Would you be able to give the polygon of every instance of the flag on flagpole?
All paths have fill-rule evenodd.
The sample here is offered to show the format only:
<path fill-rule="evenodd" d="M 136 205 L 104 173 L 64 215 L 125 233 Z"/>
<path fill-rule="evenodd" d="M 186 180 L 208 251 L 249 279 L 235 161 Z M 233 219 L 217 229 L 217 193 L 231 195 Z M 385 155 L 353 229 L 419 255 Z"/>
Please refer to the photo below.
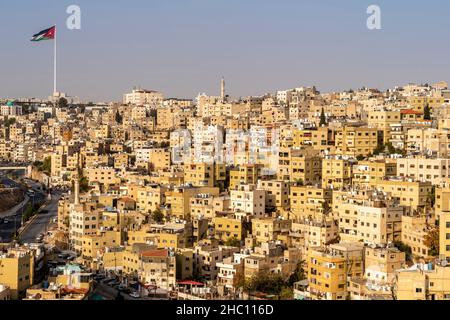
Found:
<path fill-rule="evenodd" d="M 56 26 L 51 26 L 53 27 L 44 30 L 34 35 L 33 36 L 31 40 L 31 41 L 36 42 L 40 41 L 49 40 L 55 39 L 56 30 Z"/>

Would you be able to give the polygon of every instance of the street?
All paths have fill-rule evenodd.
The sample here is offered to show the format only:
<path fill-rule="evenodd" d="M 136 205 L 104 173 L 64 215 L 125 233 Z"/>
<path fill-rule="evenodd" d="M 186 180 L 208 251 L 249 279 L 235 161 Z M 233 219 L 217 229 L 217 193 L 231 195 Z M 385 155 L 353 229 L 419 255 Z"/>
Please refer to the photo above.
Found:
<path fill-rule="evenodd" d="M 24 231 L 20 236 L 20 241 L 23 243 L 31 243 L 36 242 L 36 238 L 41 234 L 45 234 L 48 230 L 48 226 L 51 224 L 53 219 L 57 218 L 58 204 L 59 198 L 60 200 L 60 195 L 53 194 L 51 199 L 42 209 L 45 213 L 38 213 L 36 217 L 35 217 L 30 224 L 26 226 Z"/>
<path fill-rule="evenodd" d="M 0 242 L 12 242 L 15 232 L 21 227 L 22 223 L 22 215 L 25 210 L 30 202 L 33 206 L 36 203 L 42 203 L 45 199 L 45 194 L 39 192 L 39 185 L 35 182 L 30 190 L 34 190 L 34 194 L 25 196 L 25 200 L 20 204 L 13 208 L 7 211 L 0 214 L 0 218 L 6 219 L 7 223 L 4 222 L 0 224 Z M 16 187 L 20 187 L 20 185 L 14 181 L 6 178 L 1 179 L 1 184 L 4 184 Z"/>

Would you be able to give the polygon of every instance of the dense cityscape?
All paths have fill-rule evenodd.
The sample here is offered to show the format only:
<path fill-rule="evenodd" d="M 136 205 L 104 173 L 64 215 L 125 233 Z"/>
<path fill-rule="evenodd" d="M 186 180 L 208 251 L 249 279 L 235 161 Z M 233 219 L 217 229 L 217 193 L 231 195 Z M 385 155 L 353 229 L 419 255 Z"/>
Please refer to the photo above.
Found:
<path fill-rule="evenodd" d="M 59 92 L 45 100 L 21 98 L 0 100 L 0 300 L 391 300 L 450 300 L 450 185 L 450 91 L 446 82 L 431 84 L 408 84 L 384 91 L 366 88 L 321 94 L 316 87 L 301 87 L 255 96 L 233 98 L 227 94 L 225 79 L 221 79 L 218 96 L 200 94 L 194 99 L 167 98 L 163 92 L 135 88 L 118 103 L 87 103 Z"/>

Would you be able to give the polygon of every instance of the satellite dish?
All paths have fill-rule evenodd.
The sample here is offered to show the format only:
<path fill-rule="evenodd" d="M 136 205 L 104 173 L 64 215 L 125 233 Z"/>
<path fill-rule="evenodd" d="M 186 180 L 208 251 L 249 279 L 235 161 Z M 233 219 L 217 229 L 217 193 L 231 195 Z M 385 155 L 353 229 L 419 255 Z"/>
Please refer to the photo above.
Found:
<path fill-rule="evenodd" d="M 443 267 L 447 267 L 448 265 L 448 261 L 446 260 L 442 260 L 441 265 Z"/>

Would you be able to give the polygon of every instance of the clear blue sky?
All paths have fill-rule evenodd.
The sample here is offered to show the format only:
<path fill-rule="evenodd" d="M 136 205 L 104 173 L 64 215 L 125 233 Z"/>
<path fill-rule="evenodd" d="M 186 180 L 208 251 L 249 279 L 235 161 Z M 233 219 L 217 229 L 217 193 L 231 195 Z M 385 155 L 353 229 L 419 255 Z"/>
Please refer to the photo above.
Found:
<path fill-rule="evenodd" d="M 200 92 L 219 94 L 219 76 L 224 75 L 227 81 L 227 90 L 232 96 L 255 95 L 303 85 L 316 85 L 322 92 L 367 86 L 384 88 L 411 82 L 431 82 L 450 79 L 450 2 L 446 0 L 391 0 L 387 1 L 345 0 L 74 0 L 18 0 L 10 1 L 2 0 L 0 4 L 0 36 L 2 43 L 0 54 L 0 97 L 47 97 L 52 91 L 52 42 L 33 43 L 28 40 L 35 33 L 56 23 L 59 27 L 59 89 L 84 100 L 118 100 L 135 85 L 162 91 L 168 96 L 192 98 Z M 79 32 L 65 29 L 66 9 L 69 4 L 78 4 L 82 10 L 82 28 Z M 369 4 L 379 4 L 382 9 L 382 31 L 369 31 L 366 27 L 366 10 Z"/>

